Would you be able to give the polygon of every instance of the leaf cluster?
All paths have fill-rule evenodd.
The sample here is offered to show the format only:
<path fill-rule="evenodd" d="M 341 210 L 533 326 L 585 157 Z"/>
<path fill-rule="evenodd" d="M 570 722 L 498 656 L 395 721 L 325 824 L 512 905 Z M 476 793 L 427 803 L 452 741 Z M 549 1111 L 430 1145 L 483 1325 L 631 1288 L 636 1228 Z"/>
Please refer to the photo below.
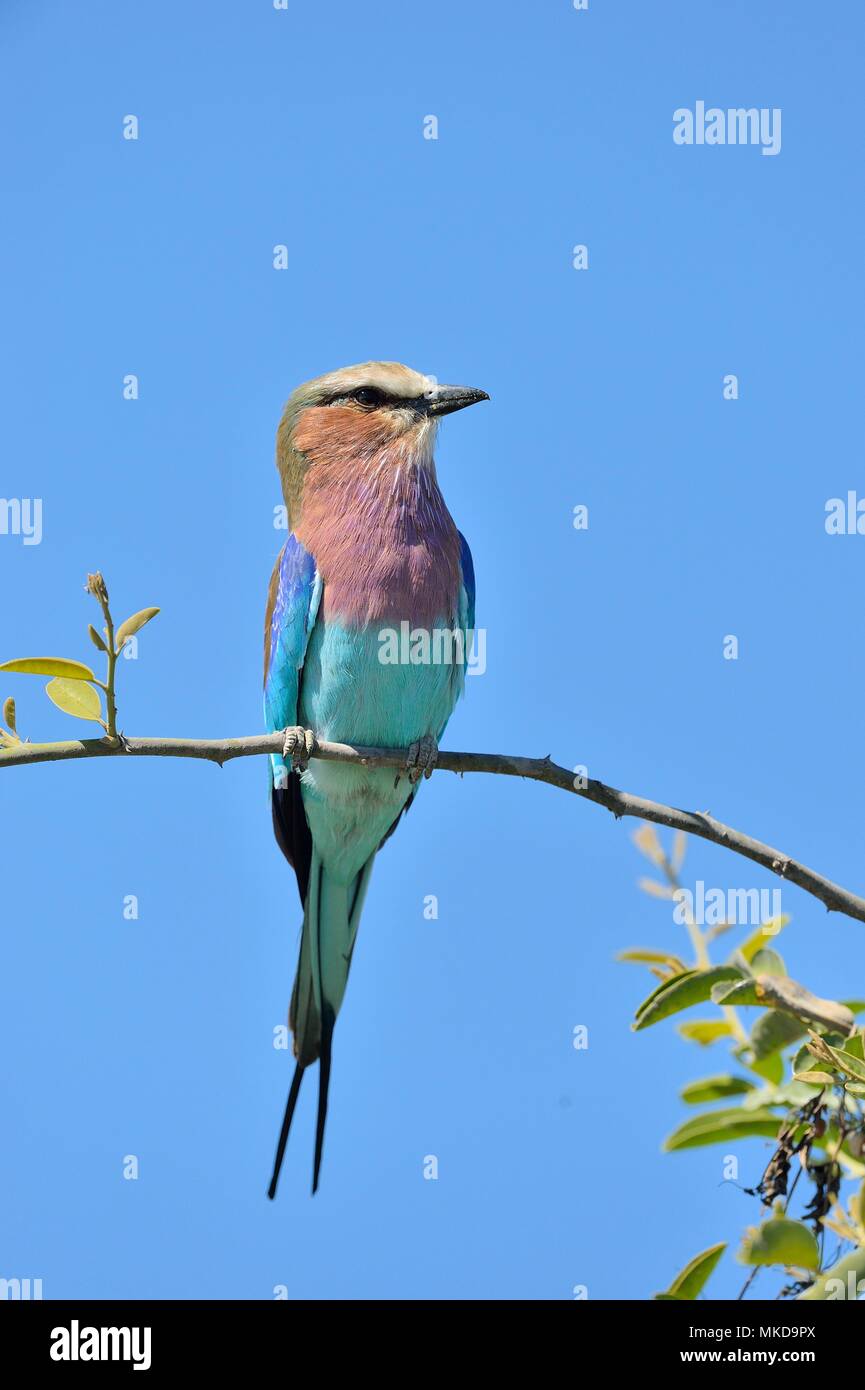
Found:
<path fill-rule="evenodd" d="M 726 920 L 707 928 L 695 920 L 681 889 L 687 838 L 678 832 L 667 852 L 653 826 L 645 824 L 633 839 L 658 872 L 639 883 L 652 898 L 677 904 L 690 940 L 691 953 L 660 948 L 632 948 L 620 953 L 619 960 L 647 966 L 657 984 L 637 1008 L 632 1028 L 638 1032 L 705 1004 L 715 1011 L 677 1023 L 679 1036 L 702 1051 L 723 1045 L 729 1056 L 727 1067 L 687 1083 L 679 1095 L 693 1111 L 663 1142 L 667 1153 L 718 1143 L 728 1146 L 755 1137 L 774 1141 L 773 1152 L 758 1182 L 746 1192 L 771 1212 L 744 1233 L 737 1258 L 753 1272 L 766 1265 L 787 1277 L 779 1296 L 840 1297 L 827 1262 L 827 1232 L 833 1235 L 832 1261 L 858 1260 L 865 1274 L 865 1034 L 857 1022 L 865 1000 L 834 1001 L 820 997 L 790 977 L 775 944 L 790 918 L 781 915 L 761 924 L 717 962 L 711 956 L 719 941 L 737 929 Z M 726 1241 L 697 1254 L 658 1298 L 683 1300 L 697 1298 L 726 1249 Z M 797 1218 L 789 1210 L 799 1181 L 801 1209 Z M 845 1210 L 841 1200 L 843 1184 L 856 1184 Z"/>

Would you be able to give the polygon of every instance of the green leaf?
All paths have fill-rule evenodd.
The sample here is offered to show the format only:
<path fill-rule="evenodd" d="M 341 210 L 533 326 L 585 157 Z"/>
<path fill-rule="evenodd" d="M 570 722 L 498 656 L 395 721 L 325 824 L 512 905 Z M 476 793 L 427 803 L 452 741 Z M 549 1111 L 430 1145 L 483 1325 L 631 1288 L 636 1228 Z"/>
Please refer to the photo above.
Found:
<path fill-rule="evenodd" d="M 818 1277 L 812 1285 L 799 1296 L 799 1300 L 816 1300 L 839 1301 L 857 1298 L 860 1281 L 865 1280 L 865 1246 L 861 1246 Z"/>
<path fill-rule="evenodd" d="M 0 665 L 0 672 L 6 672 L 52 676 L 70 680 L 86 681 L 95 679 L 94 672 L 85 664 L 69 659 L 46 657 L 39 657 L 13 660 Z"/>
<path fill-rule="evenodd" d="M 815 1270 L 819 1268 L 820 1258 L 817 1241 L 811 1230 L 801 1222 L 792 1220 L 782 1215 L 774 1215 L 758 1227 L 748 1228 L 738 1257 L 742 1263 L 752 1265 L 783 1265 Z"/>
<path fill-rule="evenodd" d="M 803 1072 L 793 1071 L 793 1079 L 804 1084 L 817 1087 L 818 1089 L 826 1085 L 834 1085 L 835 1081 L 834 1077 L 828 1073 L 819 1070 L 815 1068 Z"/>
<path fill-rule="evenodd" d="M 619 952 L 616 957 L 617 961 L 648 964 L 669 965 L 675 968 L 677 973 L 683 973 L 687 968 L 678 956 L 668 951 L 657 951 L 640 948 L 636 948 Z"/>
<path fill-rule="evenodd" d="M 796 1018 L 776 1010 L 768 1010 L 758 1017 L 751 1030 L 750 1040 L 756 1062 L 767 1057 L 802 1037 L 807 1031 L 806 1026 Z"/>
<path fill-rule="evenodd" d="M 865 1000 L 854 999 L 842 1001 L 844 1007 L 848 1009 L 853 1015 L 858 1015 L 865 1012 Z"/>
<path fill-rule="evenodd" d="M 689 1104 L 700 1104 L 747 1093 L 755 1089 L 754 1083 L 747 1079 L 728 1074 L 722 1074 L 694 1081 L 685 1086 L 680 1093 L 682 1100 Z"/>
<path fill-rule="evenodd" d="M 861 1083 L 848 1082 L 844 1084 L 846 1092 L 858 1096 L 865 1096 L 865 1084 Z"/>
<path fill-rule="evenodd" d="M 108 649 L 106 644 L 103 638 L 91 624 L 88 627 L 88 634 L 95 647 L 103 653 L 107 653 Z"/>
<path fill-rule="evenodd" d="M 782 914 L 761 925 L 751 937 L 747 939 L 740 949 L 746 961 L 750 962 L 758 951 L 766 946 L 790 921 L 789 916 Z"/>
<path fill-rule="evenodd" d="M 158 607 L 148 607 L 137 612 L 124 621 L 117 630 L 116 637 L 116 642 L 118 650 L 129 637 L 135 634 L 154 617 L 161 611 Z"/>
<path fill-rule="evenodd" d="M 632 1027 L 636 1032 L 697 1003 L 704 1002 L 709 999 L 712 989 L 719 981 L 741 980 L 741 970 L 731 966 L 719 966 L 708 970 L 685 972 L 664 983 L 646 999 L 637 1011 L 635 1022 Z"/>
<path fill-rule="evenodd" d="M 669 1152 L 753 1136 L 777 1137 L 781 1119 L 766 1107 L 752 1110 L 736 1109 L 706 1112 L 687 1121 L 664 1141 L 663 1150 Z"/>
<path fill-rule="evenodd" d="M 769 948 L 759 948 L 751 959 L 751 964 L 754 974 L 764 974 L 786 976 L 786 968 L 782 957 L 775 951 Z"/>
<path fill-rule="evenodd" d="M 847 1041 L 847 1034 L 828 1029 L 821 1034 L 812 1029 L 809 1029 L 809 1038 L 810 1042 L 825 1046 L 837 1048 L 845 1048 Z"/>
<path fill-rule="evenodd" d="M 784 1060 L 780 1052 L 775 1052 L 765 1057 L 752 1060 L 749 1065 L 751 1070 L 775 1086 L 781 1085 L 785 1072 Z"/>
<path fill-rule="evenodd" d="M 46 692 L 54 704 L 64 712 L 75 717 L 101 723 L 102 711 L 101 700 L 96 690 L 92 686 L 77 680 L 68 680 L 61 678 L 55 678 L 46 685 Z"/>
<path fill-rule="evenodd" d="M 731 1036 L 733 1031 L 729 1022 L 725 1019 L 706 1019 L 685 1021 L 677 1025 L 677 1030 L 682 1037 L 695 1042 L 702 1046 L 707 1046 L 722 1038 Z"/>
<path fill-rule="evenodd" d="M 739 971 L 739 978 L 732 980 L 727 979 L 713 986 L 711 993 L 712 1002 L 720 1004 L 756 1005 L 762 1003 L 757 988 L 757 981 L 753 978 L 743 978 Z"/>
<path fill-rule="evenodd" d="M 672 1282 L 668 1290 L 661 1294 L 655 1295 L 655 1300 L 696 1300 L 727 1247 L 727 1242 L 722 1242 L 708 1248 L 697 1255 L 682 1269 Z"/>
<path fill-rule="evenodd" d="M 12 733 L 16 733 L 16 707 L 14 699 L 8 696 L 3 705 L 3 719 L 6 726 Z"/>
<path fill-rule="evenodd" d="M 637 1016 L 647 1009 L 650 1004 L 664 991 L 681 980 L 697 975 L 699 972 L 695 969 L 686 969 L 675 976 L 661 981 L 657 984 L 655 988 L 639 1006 L 637 1010 Z"/>
<path fill-rule="evenodd" d="M 793 1059 L 792 1068 L 794 1072 L 799 1072 L 803 1073 L 809 1070 L 818 1068 L 820 1063 L 811 1051 L 809 1045 L 805 1044 L 804 1046 L 798 1049 Z"/>
<path fill-rule="evenodd" d="M 845 1049 L 830 1047 L 824 1043 L 830 1053 L 840 1069 L 857 1081 L 865 1081 L 865 1064 Z"/>
<path fill-rule="evenodd" d="M 787 1083 L 777 1088 L 771 1099 L 772 1104 L 784 1102 L 793 1108 L 798 1109 L 816 1096 L 819 1091 L 826 1088 L 801 1078 L 791 1078 Z"/>

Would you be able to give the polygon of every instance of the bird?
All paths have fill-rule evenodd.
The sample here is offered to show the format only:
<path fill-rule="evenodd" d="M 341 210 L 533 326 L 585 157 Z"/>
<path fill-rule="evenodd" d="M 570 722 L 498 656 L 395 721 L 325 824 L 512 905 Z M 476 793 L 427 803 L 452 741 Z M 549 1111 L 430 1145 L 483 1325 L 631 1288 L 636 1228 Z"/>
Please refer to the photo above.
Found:
<path fill-rule="evenodd" d="M 270 794 L 274 837 L 296 876 L 303 914 L 298 964 L 288 1012 L 295 1063 L 267 1196 L 273 1200 L 304 1073 L 318 1061 L 319 1076 L 312 1191 L 319 1189 L 335 1023 L 343 998 L 374 860 L 436 765 L 439 740 L 464 688 L 466 663 L 475 624 L 475 576 L 470 548 L 448 511 L 437 480 L 434 451 L 439 419 L 490 397 L 481 389 L 447 385 L 397 362 L 372 361 L 329 372 L 297 387 L 285 407 L 277 432 L 276 458 L 290 531 L 272 572 L 266 607 L 264 705 L 267 731 L 284 733 L 282 753 L 270 755 Z M 404 770 L 315 759 L 317 740 L 406 749 Z M 409 633 L 409 648 L 394 639 Z"/>

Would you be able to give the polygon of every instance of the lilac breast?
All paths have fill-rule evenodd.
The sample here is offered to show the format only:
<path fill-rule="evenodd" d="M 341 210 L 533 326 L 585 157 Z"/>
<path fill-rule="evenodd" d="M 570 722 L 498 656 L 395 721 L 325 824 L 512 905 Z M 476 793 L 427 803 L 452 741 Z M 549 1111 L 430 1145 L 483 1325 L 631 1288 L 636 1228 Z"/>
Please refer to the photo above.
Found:
<path fill-rule="evenodd" d="M 298 537 L 314 557 L 324 583 L 324 616 L 348 626 L 361 627 L 380 622 L 397 623 L 405 619 L 419 626 L 455 619 L 461 582 L 458 532 L 441 495 L 431 468 L 405 461 L 399 466 L 365 468 L 350 476 L 335 477 L 333 471 L 311 468 L 306 478 Z"/>

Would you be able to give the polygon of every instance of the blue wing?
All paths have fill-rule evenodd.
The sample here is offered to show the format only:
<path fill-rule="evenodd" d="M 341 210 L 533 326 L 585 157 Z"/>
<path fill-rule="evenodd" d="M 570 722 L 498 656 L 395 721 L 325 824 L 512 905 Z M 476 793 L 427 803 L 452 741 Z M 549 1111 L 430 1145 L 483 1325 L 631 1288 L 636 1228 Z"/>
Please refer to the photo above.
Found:
<path fill-rule="evenodd" d="M 459 532 L 460 546 L 460 560 L 462 576 L 462 584 L 465 597 L 465 613 L 463 613 L 463 594 L 460 595 L 460 621 L 470 635 L 475 625 L 475 576 L 472 556 L 468 543 L 463 535 Z"/>
<path fill-rule="evenodd" d="M 296 724 L 301 673 L 310 636 L 316 620 L 322 591 L 322 583 L 312 556 L 291 533 L 278 559 L 271 580 L 265 628 L 265 663 L 264 712 L 267 731 L 275 731 Z M 272 755 L 273 786 L 284 786 L 289 774 L 281 755 Z"/>

